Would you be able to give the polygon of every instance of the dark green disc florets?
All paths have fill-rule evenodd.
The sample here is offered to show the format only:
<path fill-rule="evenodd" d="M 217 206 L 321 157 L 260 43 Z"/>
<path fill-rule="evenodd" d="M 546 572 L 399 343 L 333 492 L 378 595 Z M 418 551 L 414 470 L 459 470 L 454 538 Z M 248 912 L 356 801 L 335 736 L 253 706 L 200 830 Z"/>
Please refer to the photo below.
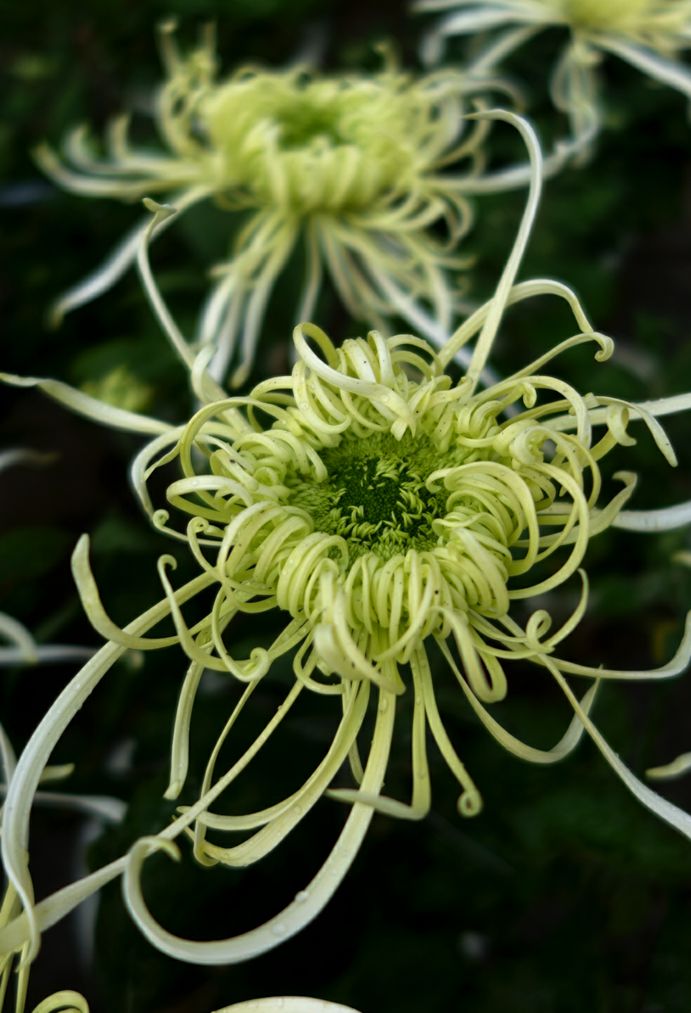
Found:
<path fill-rule="evenodd" d="M 399 441 L 387 433 L 366 438 L 345 434 L 338 446 L 323 451 L 321 457 L 327 471 L 327 478 L 321 482 L 296 476 L 288 484 L 291 491 L 291 504 L 308 511 L 316 529 L 343 537 L 348 543 L 351 559 L 369 550 L 383 558 L 406 552 L 409 548 L 426 549 L 437 543 L 437 537 L 433 530 L 433 521 L 445 514 L 445 496 L 427 488 L 426 479 L 438 466 L 433 445 L 427 438 L 416 438 L 406 435 Z"/>

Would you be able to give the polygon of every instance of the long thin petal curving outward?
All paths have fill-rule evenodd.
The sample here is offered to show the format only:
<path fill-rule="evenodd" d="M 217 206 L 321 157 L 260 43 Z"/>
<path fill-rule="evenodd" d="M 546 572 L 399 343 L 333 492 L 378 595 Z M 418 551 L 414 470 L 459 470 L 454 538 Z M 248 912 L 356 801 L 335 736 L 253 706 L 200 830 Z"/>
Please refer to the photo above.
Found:
<path fill-rule="evenodd" d="M 56 663 L 86 660 L 95 653 L 96 648 L 69 645 L 37 643 L 25 626 L 5 613 L 0 613 L 0 636 L 10 641 L 11 647 L 0 646 L 0 666 L 5 665 Z"/>
<path fill-rule="evenodd" d="M 661 54 L 649 49 L 610 35 L 598 37 L 598 45 L 648 74 L 655 79 L 667 84 L 691 98 L 691 72 L 682 63 L 667 58 Z"/>
<path fill-rule="evenodd" d="M 691 752 L 687 752 L 682 754 L 669 763 L 646 770 L 646 776 L 655 779 L 671 779 L 683 776 L 691 769 Z"/>
<path fill-rule="evenodd" d="M 691 524 L 691 500 L 674 506 L 652 510 L 629 510 L 621 511 L 613 521 L 612 526 L 627 530 L 643 532 L 658 532 L 676 529 Z"/>
<path fill-rule="evenodd" d="M 639 780 L 612 749 L 594 724 L 573 693 L 557 665 L 545 658 L 545 666 L 549 669 L 593 741 L 609 764 L 636 798 L 656 815 L 686 837 L 691 840 L 691 816 L 675 805 L 653 791 Z"/>
<path fill-rule="evenodd" d="M 550 662 L 557 666 L 563 674 L 583 676 L 591 678 L 626 681 L 654 681 L 674 678 L 682 674 L 686 669 L 691 661 L 691 611 L 686 616 L 684 632 L 679 645 L 673 657 L 665 664 L 657 668 L 646 670 L 626 670 L 614 669 L 603 666 L 589 666 L 553 657 Z M 536 662 L 540 664 L 546 664 L 547 659 L 537 657 Z"/>
<path fill-rule="evenodd" d="M 151 850 L 166 844 L 159 838 L 143 839 L 132 848 L 123 881 L 124 895 L 131 914 L 143 933 L 156 948 L 174 958 L 205 965 L 235 963 L 266 952 L 298 932 L 320 912 L 336 890 L 356 856 L 374 812 L 368 805 L 354 805 L 334 848 L 310 884 L 281 912 L 253 930 L 222 940 L 199 942 L 183 939 L 170 933 L 155 921 L 146 907 L 140 884 L 141 869 L 146 856 Z M 369 758 L 366 764 L 362 787 L 366 793 L 379 793 L 387 765 L 394 719 L 393 708 L 379 707 Z"/>
<path fill-rule="evenodd" d="M 89 1013 L 89 1007 L 87 1001 L 81 994 L 71 990 L 63 990 L 48 997 L 42 1001 L 34 1008 L 33 1013 Z"/>
<path fill-rule="evenodd" d="M 477 698 L 466 681 L 446 645 L 441 645 L 445 657 L 456 676 L 470 705 L 482 723 L 492 735 L 505 749 L 523 760 L 537 764 L 550 764 L 560 761 L 572 752 L 580 741 L 584 728 L 583 724 L 578 715 L 573 718 L 561 740 L 550 749 L 540 749 L 529 745 L 507 731 L 489 712 Z M 597 683 L 584 694 L 579 706 L 584 714 L 588 714 L 593 704 L 597 688 Z"/>
<path fill-rule="evenodd" d="M 4 868 L 10 884 L 15 888 L 25 911 L 30 943 L 26 959 L 32 960 L 38 948 L 39 932 L 34 909 L 33 887 L 28 865 L 28 846 L 29 824 L 32 802 L 44 769 L 53 750 L 64 731 L 96 686 L 112 667 L 125 650 L 124 646 L 108 643 L 98 651 L 62 691 L 36 729 L 21 755 L 9 785 L 3 815 L 3 831 L 0 843 Z M 135 638 L 170 614 L 168 601 L 164 599 L 126 627 L 125 633 Z M 193 596 L 206 583 L 207 577 L 194 580 L 176 592 L 176 600 L 183 601 Z M 7 929 L 0 929 L 0 953 L 16 947 L 3 945 Z"/>
<path fill-rule="evenodd" d="M 293 996 L 281 996 L 249 1000 L 233 1004 L 214 1011 L 214 1013 L 359 1013 L 354 1008 L 333 1002 L 312 998 Z"/>
<path fill-rule="evenodd" d="M 154 435 L 168 432 L 172 428 L 167 423 L 105 403 L 61 381 L 46 378 L 26 377 L 0 372 L 0 382 L 19 387 L 36 387 L 55 400 L 81 415 L 100 423 L 114 428 L 145 435 Z"/>
<path fill-rule="evenodd" d="M 110 289 L 126 272 L 134 263 L 143 239 L 150 226 L 150 219 L 148 218 L 135 226 L 116 247 L 100 267 L 66 292 L 51 306 L 50 317 L 52 325 L 58 326 L 66 314 L 89 303 Z M 173 199 L 179 213 L 208 196 L 208 189 L 202 188 Z M 172 218 L 161 224 L 159 232 L 174 222 Z"/>
<path fill-rule="evenodd" d="M 532 128 L 525 120 L 511 113 L 497 110 L 474 115 L 478 117 L 507 122 L 518 130 L 527 148 L 532 171 L 529 193 L 520 227 L 498 284 L 490 307 L 479 335 L 467 370 L 466 379 L 472 392 L 486 363 L 494 341 L 524 253 L 538 208 L 541 189 L 542 168 L 542 156 L 538 140 Z"/>

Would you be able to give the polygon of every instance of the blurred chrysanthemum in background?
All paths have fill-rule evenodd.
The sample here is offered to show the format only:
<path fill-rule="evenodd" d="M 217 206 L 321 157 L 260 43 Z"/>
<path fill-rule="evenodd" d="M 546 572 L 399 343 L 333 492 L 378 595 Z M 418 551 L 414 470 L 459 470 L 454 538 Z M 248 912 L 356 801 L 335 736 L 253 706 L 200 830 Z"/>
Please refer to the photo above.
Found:
<path fill-rule="evenodd" d="M 470 124 L 463 118 L 470 101 L 488 88 L 451 69 L 419 77 L 399 70 L 391 59 L 380 73 L 322 77 L 303 66 L 279 72 L 245 67 L 218 81 L 211 38 L 185 58 L 178 53 L 168 28 L 162 32 L 167 79 L 155 98 L 155 122 L 164 150 L 149 150 L 129 145 L 127 116 L 112 123 L 106 158 L 98 158 L 85 128 L 74 131 L 65 142 L 65 164 L 44 144 L 36 152 L 40 165 L 61 186 L 85 196 L 130 199 L 164 195 L 179 213 L 210 197 L 224 212 L 232 212 L 230 259 L 213 267 L 214 281 L 199 322 L 197 340 L 216 349 L 210 372 L 219 380 L 234 365 L 233 384 L 242 383 L 251 367 L 268 300 L 279 277 L 301 248 L 304 259 L 304 278 L 295 308 L 295 322 L 312 318 L 326 273 L 351 318 L 382 328 L 398 316 L 437 344 L 447 336 L 460 305 L 459 271 L 468 263 L 457 247 L 473 220 L 468 195 L 526 182 L 527 176 L 483 175 L 483 140 L 488 124 Z M 106 263 L 56 303 L 55 318 L 108 289 L 135 258 L 149 220 L 127 237 Z"/>
<path fill-rule="evenodd" d="M 474 72 L 493 72 L 503 59 L 539 32 L 550 27 L 568 28 L 571 37 L 551 76 L 551 89 L 554 103 L 569 115 L 574 133 L 586 143 L 599 127 L 602 113 L 598 69 L 602 57 L 612 53 L 653 78 L 674 88 L 691 98 L 691 73 L 681 60 L 681 52 L 691 46 L 691 2 L 685 0 L 528 0 L 415 0 L 414 9 L 419 12 L 447 12 L 431 30 L 424 43 L 423 50 L 429 62 L 437 62 L 441 56 L 445 39 L 460 35 L 476 40 L 485 32 L 499 34 L 472 56 L 468 69 Z"/>

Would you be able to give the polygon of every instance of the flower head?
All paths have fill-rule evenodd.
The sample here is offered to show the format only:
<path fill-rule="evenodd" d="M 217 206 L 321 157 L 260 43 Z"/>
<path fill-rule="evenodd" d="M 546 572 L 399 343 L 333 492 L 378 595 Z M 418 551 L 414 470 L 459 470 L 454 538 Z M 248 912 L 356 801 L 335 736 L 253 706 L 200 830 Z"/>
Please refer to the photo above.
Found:
<path fill-rule="evenodd" d="M 260 383 L 246 400 L 234 398 L 202 408 L 186 428 L 175 450 L 184 474 L 168 490 L 170 505 L 190 516 L 185 537 L 215 548 L 212 572 L 220 579 L 212 643 L 220 650 L 221 618 L 243 611 L 243 598 L 283 610 L 289 625 L 298 624 L 309 668 L 347 679 L 367 678 L 397 694 L 405 688 L 400 673 L 430 636 L 440 642 L 466 636 L 479 686 L 504 682 L 493 660 L 485 673 L 484 639 L 507 637 L 501 626 L 514 598 L 526 598 L 560 584 L 579 567 L 593 525 L 592 512 L 601 488 L 598 461 L 603 446 L 590 444 L 587 402 L 567 384 L 527 371 L 478 393 L 465 381 L 454 384 L 444 369 L 448 349 L 440 357 L 424 340 L 404 335 L 388 339 L 373 331 L 366 339 L 349 339 L 339 349 L 314 325 L 303 325 L 294 332 L 298 361 L 291 375 Z M 550 577 L 531 583 L 530 572 L 568 545 Z M 549 421 L 572 409 L 579 433 L 555 432 Z M 611 414 L 621 427 L 627 409 L 614 407 Z M 609 353 L 609 342 L 596 336 L 600 356 Z M 538 408 L 538 393 L 560 397 Z M 520 407 L 524 398 L 529 406 L 506 418 L 507 407 Z M 634 487 L 628 476 L 619 508 Z"/>
<path fill-rule="evenodd" d="M 616 772 L 643 803 L 689 837 L 691 818 L 638 781 L 604 739 L 589 715 L 601 679 L 660 679 L 680 674 L 691 658 L 691 624 L 671 662 L 653 671 L 628 672 L 562 658 L 558 647 L 579 623 L 588 605 L 588 582 L 582 567 L 591 538 L 612 525 L 642 531 L 688 523 L 690 507 L 640 513 L 624 509 L 635 489 L 634 473 L 618 473 L 621 489 L 603 502 L 601 463 L 614 448 L 631 446 L 630 424 L 641 421 L 672 465 L 675 457 L 656 415 L 689 407 L 688 396 L 642 406 L 580 392 L 544 369 L 550 359 L 590 341 L 600 362 L 611 354 L 612 341 L 592 331 L 571 291 L 556 282 L 525 282 L 510 289 L 510 302 L 545 293 L 568 299 L 580 331 L 523 369 L 484 391 L 476 389 L 484 342 L 497 307 L 494 300 L 476 312 L 438 354 L 425 340 L 406 335 L 348 340 L 338 349 L 318 326 L 304 325 L 295 330 L 296 365 L 290 375 L 262 382 L 248 395 L 208 403 L 184 426 L 161 433 L 141 452 L 132 472 L 142 500 L 156 525 L 187 544 L 200 574 L 176 589 L 171 580 L 172 556 L 163 556 L 158 567 L 166 598 L 121 631 L 106 615 L 90 568 L 86 538 L 78 546 L 72 563 L 83 605 L 107 644 L 60 695 L 11 781 L 12 823 L 5 828 L 3 858 L 29 917 L 0 928 L 0 953 L 37 939 L 48 913 L 53 921 L 91 891 L 121 873 L 130 913 L 150 941 L 171 956 L 199 963 L 226 963 L 262 953 L 301 929 L 326 903 L 352 863 L 375 808 L 398 818 L 420 819 L 430 808 L 432 789 L 427 759 L 428 732 L 460 785 L 459 812 L 470 817 L 481 809 L 481 795 L 454 746 L 437 702 L 430 647 L 444 659 L 476 717 L 502 746 L 531 763 L 553 763 L 570 753 L 585 729 Z M 147 650 L 180 645 L 190 661 L 175 717 L 168 798 L 179 798 L 185 789 L 194 702 L 205 670 L 220 672 L 240 684 L 237 700 L 209 756 L 198 797 L 155 837 L 140 838 L 128 854 L 43 905 L 33 905 L 21 832 L 30 808 L 31 786 L 71 716 L 125 648 Z M 158 924 L 147 908 L 140 884 L 141 866 L 154 849 L 178 855 L 173 840 L 187 831 L 202 864 L 249 865 L 276 847 L 326 793 L 352 807 L 337 844 L 311 883 L 279 914 L 249 932 L 210 944 L 181 939 Z M 339 723 L 326 753 L 300 787 L 257 811 L 230 815 L 215 808 L 301 699 L 311 692 L 336 705 Z M 491 708 L 508 695 L 513 662 L 533 665 L 552 676 L 575 711 L 573 721 L 553 749 L 537 749 L 503 728 Z M 283 656 L 295 676 L 281 704 L 254 740 L 222 775 L 216 769 L 222 749 L 259 685 Z M 381 791 L 399 715 L 398 697 L 413 693 L 411 801 L 386 797 Z M 274 641 L 239 658 L 233 651 L 234 631 L 246 615 L 272 612 L 283 620 Z M 581 591 L 576 607 L 556 630 L 544 605 L 544 596 L 579 572 Z M 154 509 L 146 488 L 152 473 L 177 461 L 182 475 L 168 483 L 165 509 Z M 480 334 L 467 374 L 454 381 L 447 368 L 457 349 Z M 369 702 L 374 693 L 378 701 L 370 743 L 361 764 Z M 329 787 L 347 760 L 355 782 L 352 788 Z M 168 616 L 176 626 L 173 635 L 151 637 L 148 631 Z M 580 700 L 569 677 L 591 680 Z M 194 623 L 186 619 L 187 604 L 196 601 Z M 218 835 L 244 838 L 227 845 Z"/>
<path fill-rule="evenodd" d="M 268 299 L 280 274 L 301 244 L 305 255 L 304 281 L 296 309 L 296 320 L 311 319 L 325 271 L 351 317 L 382 327 L 397 314 L 438 342 L 447 336 L 460 299 L 447 278 L 447 268 L 460 269 L 466 261 L 452 251 L 472 220 L 466 193 L 492 187 L 491 181 L 478 179 L 485 124 L 465 129 L 466 98 L 480 89 L 451 69 L 417 78 L 388 65 L 379 74 L 321 77 L 303 67 L 273 72 L 245 66 L 224 80 L 217 80 L 211 41 L 184 59 L 174 47 L 169 31 L 163 33 L 167 78 L 156 99 L 155 119 L 164 150 L 155 154 L 129 146 L 126 118 L 111 127 L 107 159 L 95 158 L 83 128 L 69 136 L 65 153 L 75 170 L 66 168 L 46 145 L 37 150 L 38 162 L 60 184 L 81 195 L 129 198 L 166 195 L 179 213 L 207 197 L 228 214 L 234 236 L 230 259 L 214 268 L 215 279 L 199 324 L 198 340 L 217 349 L 211 371 L 221 379 L 232 362 L 237 368 L 234 382 L 241 382 L 250 368 Z M 102 268 L 64 296 L 56 306 L 57 317 L 108 288 L 135 257 L 148 222 L 128 237 Z M 467 161 L 465 176 L 452 168 Z"/>
<path fill-rule="evenodd" d="M 9 784 L 10 816 L 3 828 L 3 855 L 14 897 L 7 925 L 0 925 L 0 954 L 35 950 L 38 932 L 108 880 L 122 873 L 129 910 L 147 937 L 165 953 L 192 962 L 225 963 L 261 953 L 298 931 L 325 905 L 355 856 L 375 808 L 399 818 L 421 818 L 429 809 L 432 790 L 427 761 L 428 731 L 460 785 L 459 812 L 470 817 L 481 809 L 481 795 L 452 742 L 436 699 L 430 648 L 435 644 L 477 717 L 502 746 L 532 763 L 551 763 L 571 752 L 584 728 L 640 801 L 691 837 L 691 819 L 638 781 L 604 740 L 589 716 L 599 680 L 663 678 L 681 673 L 691 656 L 691 627 L 672 661 L 653 672 L 626 672 L 569 661 L 557 652 L 587 609 L 587 579 L 580 569 L 581 600 L 559 628 L 553 630 L 542 596 L 572 578 L 584 562 L 590 539 L 611 525 L 643 530 L 688 522 L 689 511 L 639 513 L 624 509 L 634 490 L 634 474 L 620 473 L 621 489 L 603 503 L 601 463 L 615 446 L 631 446 L 630 424 L 643 422 L 671 464 L 675 457 L 655 416 L 688 406 L 688 398 L 639 406 L 580 392 L 544 368 L 555 356 L 591 341 L 601 362 L 611 353 L 612 341 L 593 332 L 572 293 L 558 282 L 526 282 L 509 289 L 510 302 L 545 293 L 568 299 L 580 331 L 525 368 L 481 392 L 476 387 L 497 305 L 494 299 L 464 323 L 439 354 L 424 340 L 406 335 L 348 340 L 338 349 L 319 328 L 307 324 L 295 330 L 296 365 L 290 375 L 262 382 L 250 395 L 209 402 L 183 427 L 164 430 L 140 453 L 132 475 L 154 523 L 188 544 L 200 574 L 176 590 L 170 580 L 171 556 L 159 562 L 165 599 L 122 631 L 107 618 L 90 570 L 85 539 L 74 553 L 74 571 L 85 608 L 107 643 L 62 692 L 23 755 Z M 174 726 L 168 798 L 180 798 L 185 788 L 194 701 L 206 669 L 223 673 L 239 684 L 237 700 L 208 758 L 200 792 L 158 836 L 137 841 L 129 854 L 39 905 L 33 902 L 25 839 L 33 793 L 56 740 L 80 706 L 125 648 L 156 649 L 179 644 L 189 659 Z M 278 916 L 239 936 L 206 944 L 178 938 L 159 925 L 147 909 L 140 883 L 141 866 L 154 849 L 176 853 L 172 841 L 190 831 L 197 858 L 205 864 L 248 865 L 276 847 L 325 793 L 353 806 L 337 845 L 311 883 Z M 339 711 L 338 727 L 323 758 L 298 789 L 258 811 L 229 815 L 216 806 L 305 693 L 317 693 Z M 518 660 L 551 674 L 575 710 L 573 722 L 552 750 L 537 749 L 506 731 L 491 712 L 509 691 L 512 664 Z M 215 772 L 221 749 L 259 685 L 282 655 L 290 660 L 294 678 L 281 705 L 255 739 L 221 775 Z M 412 693 L 412 797 L 408 803 L 381 794 L 403 692 Z M 273 642 L 239 658 L 232 651 L 234 629 L 247 614 L 282 614 L 283 624 Z M 176 462 L 182 475 L 168 482 L 166 510 L 155 510 L 147 494 L 147 481 L 159 468 Z M 458 347 L 480 335 L 467 373 L 456 380 L 448 369 Z M 361 765 L 365 721 L 372 693 L 378 698 L 371 744 Z M 354 788 L 329 789 L 336 774 L 350 759 Z M 150 637 L 149 630 L 170 615 L 176 628 L 172 636 Z M 206 614 L 190 625 L 183 612 L 207 598 Z M 593 683 L 579 701 L 567 679 L 573 676 Z M 241 833 L 244 839 L 227 845 L 216 837 Z M 526 618 L 524 606 L 538 595 L 540 604 Z"/>
<path fill-rule="evenodd" d="M 426 56 L 434 63 L 439 58 L 444 38 L 456 35 L 469 35 L 487 30 L 503 32 L 472 64 L 475 72 L 492 70 L 505 56 L 543 29 L 554 26 L 568 28 L 572 37 L 552 75 L 552 94 L 556 105 L 568 113 L 575 133 L 587 140 L 600 123 L 598 65 L 602 56 L 614 54 L 645 73 L 691 97 L 691 75 L 679 58 L 680 52 L 691 46 L 691 3 L 687 0 L 612 0 L 606 3 L 595 0 L 485 0 L 480 5 L 468 0 L 416 0 L 416 11 L 450 11 L 432 30 L 425 43 Z"/>
<path fill-rule="evenodd" d="M 186 583 L 174 588 L 171 555 L 158 561 L 164 598 L 121 630 L 107 616 L 90 568 L 86 537 L 75 549 L 72 568 L 86 612 L 107 643 L 62 691 L 23 752 L 10 783 L 1 845 L 5 870 L 25 913 L 0 928 L 0 956 L 26 946 L 27 960 L 36 954 L 40 932 L 105 883 L 121 874 L 129 912 L 150 941 L 170 956 L 196 963 L 225 964 L 265 952 L 301 929 L 324 907 L 351 865 L 376 809 L 400 818 L 421 819 L 430 808 L 432 786 L 426 757 L 431 737 L 460 786 L 459 811 L 469 817 L 481 809 L 481 794 L 456 749 L 437 701 L 436 665 L 440 656 L 478 720 L 503 747 L 527 761 L 546 764 L 561 759 L 575 747 L 584 729 L 638 800 L 690 838 L 691 817 L 639 782 L 601 735 L 589 716 L 599 681 L 672 677 L 684 670 L 691 656 L 691 622 L 672 661 L 653 671 L 628 672 L 562 658 L 560 645 L 579 623 L 588 606 L 588 580 L 583 568 L 591 538 L 613 525 L 632 530 L 660 530 L 689 523 L 691 506 L 644 512 L 625 509 L 635 489 L 635 473 L 619 472 L 617 492 L 604 496 L 602 463 L 615 448 L 631 448 L 633 423 L 645 428 L 671 466 L 676 458 L 657 416 L 691 407 L 689 394 L 641 405 L 580 391 L 545 366 L 574 347 L 591 343 L 598 363 L 610 357 L 613 342 L 593 330 L 574 293 L 558 281 L 514 281 L 536 208 L 542 174 L 539 149 L 531 127 L 510 114 L 496 113 L 519 128 L 528 146 L 534 173 L 522 224 L 493 298 L 464 321 L 439 352 L 419 336 L 370 334 L 337 347 L 319 327 L 305 323 L 294 330 L 296 362 L 291 374 L 260 382 L 247 397 L 216 397 L 203 381 L 204 352 L 191 377 L 203 405 L 188 423 L 173 428 L 106 405 L 103 420 L 156 435 L 133 463 L 133 483 L 154 523 L 188 548 L 199 572 Z M 156 836 L 138 839 L 126 855 L 36 905 L 27 859 L 31 802 L 51 750 L 83 703 L 125 649 L 154 650 L 175 644 L 189 659 L 173 727 L 168 799 L 185 798 L 194 703 L 205 671 L 219 672 L 235 690 L 233 706 L 209 756 L 198 792 Z M 200 863 L 240 866 L 252 865 L 276 847 L 326 794 L 349 805 L 339 840 L 311 882 L 279 914 L 245 933 L 209 943 L 182 939 L 160 925 L 147 908 L 141 885 L 141 866 L 155 849 L 177 856 L 176 839 L 188 833 Z M 323 757 L 296 790 L 256 811 L 227 813 L 230 791 L 302 697 L 315 693 L 336 711 L 337 727 Z M 559 296 L 571 308 L 578 331 L 520 370 L 482 390 L 478 384 L 507 306 L 539 295 Z M 562 738 L 552 749 L 537 749 L 503 728 L 491 708 L 508 695 L 515 661 L 552 676 L 575 712 Z M 222 752 L 259 684 L 277 672 L 292 672 L 280 706 L 222 774 L 217 772 Z M 388 797 L 382 790 L 404 692 L 412 696 L 410 802 Z M 239 657 L 233 635 L 247 615 L 268 613 L 278 622 L 275 638 Z M 573 611 L 554 629 L 544 596 L 573 578 L 581 591 Z M 6 379 L 40 386 L 55 397 L 93 416 L 95 400 L 51 381 Z M 148 485 L 152 475 L 176 464 L 179 474 L 166 482 L 166 506 L 156 509 Z M 452 364 L 459 349 L 473 347 L 460 378 Z M 352 772 L 352 788 L 331 788 L 346 763 Z M 570 678 L 590 680 L 582 698 L 571 687 Z M 150 635 L 159 623 L 173 619 L 165 635 Z M 372 696 L 377 698 L 373 723 L 367 720 Z"/>
<path fill-rule="evenodd" d="M 556 633 L 541 609 L 522 627 L 513 616 L 514 605 L 560 586 L 581 567 L 590 538 L 616 521 L 636 485 L 632 473 L 619 474 L 622 489 L 602 505 L 600 461 L 615 445 L 629 443 L 628 426 L 632 418 L 642 419 L 672 464 L 674 452 L 650 412 L 609 398 L 584 397 L 562 380 L 541 372 L 552 356 L 585 341 L 595 341 L 600 361 L 611 354 L 611 341 L 591 332 L 577 335 L 515 375 L 481 392 L 467 376 L 455 384 L 444 368 L 478 321 L 472 321 L 439 355 L 422 339 L 403 336 L 347 340 L 339 350 L 317 326 L 303 325 L 294 332 L 298 360 L 291 375 L 263 382 L 246 398 L 232 398 L 202 407 L 169 450 L 169 440 L 159 440 L 155 455 L 145 451 L 146 475 L 177 457 L 184 475 L 167 488 L 169 505 L 188 520 L 179 535 L 186 539 L 217 592 L 208 619 L 189 632 L 162 570 L 180 640 L 191 659 L 250 680 L 264 676 L 277 655 L 296 649 L 292 667 L 299 685 L 326 693 L 373 684 L 390 703 L 411 684 L 419 706 L 420 736 L 426 722 L 463 787 L 461 811 L 476 812 L 481 800 L 446 738 L 436 707 L 426 650 L 435 642 L 457 675 L 464 693 L 491 731 L 495 726 L 484 706 L 502 699 L 507 691 L 506 662 L 525 658 L 561 676 L 576 669 L 556 658 L 555 649 L 577 623 L 588 600 L 584 573 L 580 605 Z M 285 625 L 272 648 L 243 661 L 230 656 L 225 632 L 242 613 L 276 608 L 285 615 Z M 430 801 L 428 787 L 408 814 L 422 815 Z M 575 666 L 580 674 L 606 678 L 606 671 Z M 169 512 L 151 512 L 157 523 L 168 529 Z M 413 760 L 425 780 L 424 746 Z M 593 419 L 605 428 L 598 440 L 593 435 Z M 353 743 L 360 726 L 352 723 Z"/>

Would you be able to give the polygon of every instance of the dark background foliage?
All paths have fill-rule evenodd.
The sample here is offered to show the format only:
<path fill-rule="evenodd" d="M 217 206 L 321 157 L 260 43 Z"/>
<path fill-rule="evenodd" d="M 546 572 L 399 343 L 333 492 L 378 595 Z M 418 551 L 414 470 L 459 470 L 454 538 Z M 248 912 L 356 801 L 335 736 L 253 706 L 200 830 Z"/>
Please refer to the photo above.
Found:
<path fill-rule="evenodd" d="M 452 736 L 484 794 L 484 813 L 468 822 L 455 813 L 456 786 L 432 749 L 434 812 L 420 825 L 376 817 L 360 856 L 331 905 L 304 933 L 265 956 L 238 967 L 198 969 L 163 958 L 130 925 L 117 885 L 104 891 L 98 910 L 48 932 L 30 984 L 35 1001 L 54 988 L 82 987 L 95 1013 L 202 1013 L 242 998 L 274 993 L 317 995 L 351 1004 L 367 1013 L 523 1013 L 685 1013 L 691 1006 L 689 845 L 635 803 L 588 741 L 565 764 L 535 769 L 506 755 L 473 720 L 442 664 L 434 673 Z M 139 214 L 132 206 L 84 200 L 58 191 L 35 168 L 29 150 L 45 138 L 56 145 L 71 125 L 88 121 L 97 133 L 124 108 L 138 108 L 160 78 L 154 24 L 170 14 L 178 16 L 180 42 L 190 47 L 204 21 L 215 20 L 224 69 L 246 61 L 280 65 L 302 54 L 327 69 L 374 67 L 373 43 L 393 36 L 403 64 L 413 67 L 422 24 L 398 2 L 287 0 L 54 3 L 3 3 L 0 42 L 1 369 L 84 384 L 124 363 L 140 382 L 157 386 L 148 410 L 180 421 L 191 407 L 184 376 L 163 341 L 132 271 L 106 297 L 68 317 L 57 332 L 45 326 L 50 301 L 98 262 Z M 549 182 L 522 276 L 555 275 L 576 286 L 596 324 L 621 342 L 613 363 L 595 368 L 589 353 L 575 353 L 559 369 L 581 389 L 643 399 L 688 390 L 691 383 L 691 139 L 685 102 L 619 64 L 606 66 L 607 126 L 593 162 Z M 68 557 L 80 532 L 91 532 L 96 575 L 113 618 L 124 623 L 161 596 L 154 562 L 170 546 L 140 516 L 127 485 L 127 463 L 140 442 L 73 417 L 38 394 L 2 389 L 2 447 L 29 446 L 56 452 L 51 464 L 3 473 L 0 500 L 0 609 L 19 617 L 43 640 L 95 643 L 71 583 Z M 39 809 L 31 829 L 41 894 L 121 853 L 139 834 L 158 829 L 172 812 L 162 801 L 171 716 L 185 666 L 180 654 L 169 650 L 115 667 L 58 747 L 55 762 L 78 761 L 69 790 L 115 794 L 129 802 L 125 823 L 103 833 L 70 812 Z M 639 669 L 664 662 L 678 643 L 690 577 L 671 557 L 685 544 L 681 535 L 639 536 L 613 531 L 592 543 L 587 561 L 593 589 L 589 615 L 567 645 L 570 658 Z M 345 811 L 325 799 L 282 847 L 255 870 L 233 872 L 155 858 L 146 866 L 145 891 L 152 908 L 167 928 L 202 939 L 243 931 L 279 909 L 315 872 L 339 830 Z M 689 690 L 683 683 L 604 687 L 595 715 L 609 741 L 638 773 L 689 748 Z M 206 285 L 205 267 L 228 241 L 205 209 L 189 215 L 154 251 L 156 273 L 183 326 L 190 327 Z M 296 716 L 240 791 L 239 805 L 251 805 L 259 787 L 275 798 L 290 791 L 330 740 L 334 717 L 315 701 Z M 491 292 L 513 239 L 523 200 L 520 192 L 479 200 L 467 248 L 476 259 L 470 296 L 477 299 Z M 517 667 L 498 717 L 529 742 L 547 746 L 557 739 L 569 714 L 547 678 Z M 73 669 L 65 667 L 2 671 L 1 719 L 18 750 Z M 691 495 L 688 421 L 669 420 L 682 465 L 672 473 L 646 437 L 616 460 L 645 474 L 635 502 L 642 507 L 671 504 Z M 566 314 L 548 301 L 509 315 L 493 360 L 506 374 L 571 332 Z M 514 76 L 527 79 L 531 110 L 548 140 L 566 128 L 544 100 L 544 75 L 562 41 L 549 33 L 510 65 Z M 229 707 L 227 686 L 215 684 L 201 700 L 196 727 L 198 768 Z M 266 326 L 268 362 L 280 364 L 291 323 L 290 285 L 274 299 Z M 399 798 L 409 790 L 409 737 L 402 719 L 386 788 Z M 271 713 L 290 674 L 280 670 L 257 694 L 258 719 Z M 335 305 L 324 304 L 322 321 L 340 338 L 352 332 Z M 493 157 L 519 159 L 521 149 L 499 131 Z M 688 782 L 666 786 L 668 797 L 690 807 Z M 557 618 L 574 604 L 569 591 L 550 600 Z M 250 647 L 261 633 L 250 622 L 241 635 Z M 146 116 L 134 128 L 148 138 Z"/>

